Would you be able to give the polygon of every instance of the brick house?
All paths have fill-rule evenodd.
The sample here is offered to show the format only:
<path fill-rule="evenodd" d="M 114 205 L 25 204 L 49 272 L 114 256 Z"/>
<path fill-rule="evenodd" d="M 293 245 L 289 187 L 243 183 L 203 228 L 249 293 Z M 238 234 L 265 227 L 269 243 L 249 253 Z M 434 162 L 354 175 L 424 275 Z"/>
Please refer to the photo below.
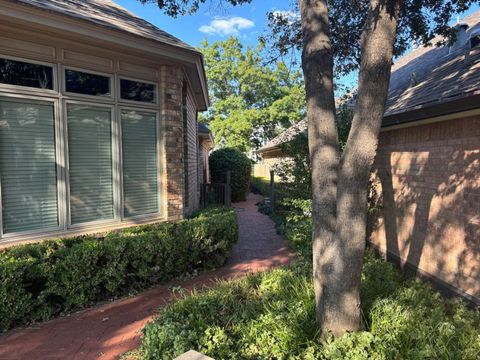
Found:
<path fill-rule="evenodd" d="M 374 220 L 370 243 L 386 255 L 387 259 L 401 264 L 403 268 L 433 281 L 448 292 L 458 294 L 480 305 L 480 26 L 480 11 L 465 18 L 462 23 L 456 25 L 458 32 L 457 40 L 452 46 L 436 47 L 421 47 L 395 61 L 392 72 L 385 116 L 383 121 L 374 168 L 378 180 L 376 185 L 379 196 L 379 207 L 378 218 Z M 270 164 L 283 157 L 280 145 L 298 134 L 306 133 L 306 124 L 299 123 L 258 150 L 265 163 Z"/>
<path fill-rule="evenodd" d="M 378 151 L 374 167 L 378 174 L 381 210 L 370 239 L 371 243 L 387 255 L 390 260 L 400 262 L 405 269 L 430 279 L 445 289 L 463 296 L 480 304 L 480 46 L 480 12 L 476 12 L 457 25 L 457 40 L 452 46 L 419 48 L 398 60 L 393 67 L 386 112 L 379 141 Z"/>
<path fill-rule="evenodd" d="M 109 0 L 60 1 L 56 0 L 0 0 L 0 247 L 23 241 L 100 231 L 148 222 L 180 219 L 199 207 L 199 156 L 202 140 L 197 127 L 197 113 L 207 109 L 209 101 L 202 55 L 195 49 Z"/>

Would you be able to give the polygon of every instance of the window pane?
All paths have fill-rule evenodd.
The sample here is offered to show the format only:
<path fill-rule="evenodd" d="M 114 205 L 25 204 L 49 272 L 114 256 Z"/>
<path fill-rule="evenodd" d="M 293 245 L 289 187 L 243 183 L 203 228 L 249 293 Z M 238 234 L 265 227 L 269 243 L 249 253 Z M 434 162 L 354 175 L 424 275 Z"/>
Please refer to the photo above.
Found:
<path fill-rule="evenodd" d="M 156 102 L 156 85 L 152 84 L 134 81 L 123 79 L 121 79 L 121 85 L 120 83 L 121 93 L 121 99 L 126 100 L 145 102 L 154 103 Z"/>
<path fill-rule="evenodd" d="M 112 156 L 111 131 L 111 113 L 110 109 L 80 105 L 69 105 L 67 109 L 68 137 L 69 165 L 70 198 L 71 220 L 72 224 L 98 220 L 110 219 L 114 218 L 113 205 Z"/>
<path fill-rule="evenodd" d="M 122 127 L 123 173 L 124 201 L 124 212 L 126 217 L 145 214 L 156 213 L 159 211 L 158 197 L 158 176 L 157 153 L 157 126 L 156 115 L 153 113 L 136 111 L 122 111 L 121 115 Z"/>
<path fill-rule="evenodd" d="M 53 71 L 52 67 L 48 66 L 29 63 L 0 58 L 0 83 L 44 89 L 53 89 Z"/>
<path fill-rule="evenodd" d="M 0 166 L 2 202 L 3 232 L 7 233 L 31 230 L 58 228 L 57 185 L 55 146 L 54 111 L 53 105 L 49 103 L 31 101 L 21 102 L 0 99 Z"/>
<path fill-rule="evenodd" d="M 86 95 L 101 96 L 110 96 L 111 92 L 110 85 L 110 77 L 67 69 L 65 72 L 66 84 L 66 91 L 68 92 L 82 94 Z"/>

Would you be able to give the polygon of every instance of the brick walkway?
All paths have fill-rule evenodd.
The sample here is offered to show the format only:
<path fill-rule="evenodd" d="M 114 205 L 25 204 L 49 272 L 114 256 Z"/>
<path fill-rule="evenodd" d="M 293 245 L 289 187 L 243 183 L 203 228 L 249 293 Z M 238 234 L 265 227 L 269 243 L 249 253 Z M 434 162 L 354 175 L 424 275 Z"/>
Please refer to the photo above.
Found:
<path fill-rule="evenodd" d="M 287 248 L 285 242 L 275 231 L 273 222 L 266 216 L 257 212 L 255 204 L 263 198 L 261 196 L 250 194 L 247 201 L 235 204 L 238 212 L 240 231 L 239 241 L 235 246 L 232 258 L 225 267 L 219 270 L 203 274 L 191 280 L 173 282 L 153 289 L 136 296 L 108 303 L 28 328 L 15 330 L 0 337 L 0 360 L 69 359 L 117 359 L 121 354 L 140 346 L 140 331 L 160 307 L 175 299 L 170 289 L 180 286 L 188 290 L 214 285 L 214 279 L 227 279 L 239 277 L 249 272 L 256 272 L 287 264 L 294 256 Z"/>

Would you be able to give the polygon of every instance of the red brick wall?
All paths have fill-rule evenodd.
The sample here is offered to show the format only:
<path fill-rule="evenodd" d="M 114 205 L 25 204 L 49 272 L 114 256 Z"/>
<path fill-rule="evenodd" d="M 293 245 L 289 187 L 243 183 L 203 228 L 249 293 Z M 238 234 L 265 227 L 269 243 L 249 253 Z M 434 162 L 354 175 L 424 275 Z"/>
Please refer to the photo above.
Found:
<path fill-rule="evenodd" d="M 377 174 L 381 208 L 371 236 L 371 242 L 384 252 L 389 252 L 420 271 L 443 281 L 467 294 L 480 299 L 480 116 L 470 117 L 382 132 L 380 136 L 379 148 L 374 168 Z"/>

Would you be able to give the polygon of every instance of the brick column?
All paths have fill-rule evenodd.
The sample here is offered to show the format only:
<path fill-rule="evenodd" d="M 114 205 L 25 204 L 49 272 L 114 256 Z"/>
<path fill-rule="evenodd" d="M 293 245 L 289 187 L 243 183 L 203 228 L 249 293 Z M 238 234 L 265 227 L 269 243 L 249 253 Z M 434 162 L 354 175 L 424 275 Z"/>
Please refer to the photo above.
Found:
<path fill-rule="evenodd" d="M 182 102 L 182 86 L 183 76 L 181 68 L 165 65 L 160 68 L 160 103 L 161 107 L 160 112 L 164 143 L 163 168 L 163 192 L 164 196 L 163 207 L 164 212 L 168 220 L 178 220 L 183 218 L 184 210 L 184 168 L 183 141 Z"/>

